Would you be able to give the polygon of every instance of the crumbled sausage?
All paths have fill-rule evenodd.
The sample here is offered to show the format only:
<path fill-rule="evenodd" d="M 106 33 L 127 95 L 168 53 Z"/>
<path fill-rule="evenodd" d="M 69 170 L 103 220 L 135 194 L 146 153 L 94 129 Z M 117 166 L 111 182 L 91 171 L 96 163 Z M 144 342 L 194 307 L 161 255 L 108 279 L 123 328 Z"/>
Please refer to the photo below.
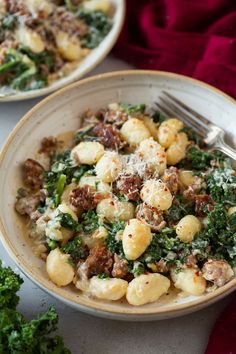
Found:
<path fill-rule="evenodd" d="M 197 260 L 196 256 L 195 256 L 192 254 L 190 254 L 190 255 L 186 257 L 186 261 L 185 262 L 188 268 L 192 268 L 197 264 Z"/>
<path fill-rule="evenodd" d="M 44 192 L 42 191 L 39 192 L 35 194 L 26 194 L 26 195 L 19 198 L 17 200 L 15 204 L 15 208 L 17 212 L 21 215 L 27 215 L 31 216 L 36 210 L 40 203 L 44 202 L 45 198 L 46 197 Z"/>
<path fill-rule="evenodd" d="M 165 170 L 164 174 L 162 179 L 164 183 L 165 183 L 172 194 L 173 194 L 177 193 L 179 184 L 178 171 L 178 169 L 177 168 L 172 166 Z"/>
<path fill-rule="evenodd" d="M 187 200 L 194 201 L 197 194 L 200 192 L 201 188 L 201 181 L 202 183 L 201 179 L 198 179 L 195 183 L 189 186 L 183 193 L 184 196 Z"/>
<path fill-rule="evenodd" d="M 27 159 L 23 165 L 23 179 L 26 185 L 31 188 L 31 189 L 36 190 L 41 188 L 43 184 L 43 176 L 44 170 L 43 166 L 36 161 L 32 159 Z"/>
<path fill-rule="evenodd" d="M 43 153 L 49 156 L 50 157 L 54 155 L 58 146 L 58 142 L 56 138 L 52 136 L 48 137 L 46 137 L 42 139 L 41 143 L 41 147 L 40 148 L 39 153 Z"/>
<path fill-rule="evenodd" d="M 116 254 L 114 256 L 114 262 L 112 272 L 112 276 L 116 278 L 123 278 L 127 275 L 128 271 L 128 264 L 127 260 L 122 258 Z"/>
<path fill-rule="evenodd" d="M 87 273 L 88 277 L 102 273 L 105 273 L 109 275 L 112 269 L 113 263 L 113 258 L 112 253 L 104 246 L 98 245 L 96 246 L 90 250 L 90 253 L 88 257 L 85 262 L 87 269 Z"/>
<path fill-rule="evenodd" d="M 90 186 L 86 185 L 85 186 L 74 189 L 70 192 L 70 202 L 72 205 L 73 206 L 77 208 L 79 207 L 85 210 L 89 210 L 95 208 L 99 200 L 100 199 L 96 197 L 96 193 L 92 190 Z"/>
<path fill-rule="evenodd" d="M 58 30 L 60 30 L 67 33 L 72 36 L 83 36 L 87 34 L 88 32 L 88 28 L 87 24 L 83 21 L 75 17 L 74 15 L 67 11 L 67 12 L 63 11 L 63 9 L 57 8 L 55 12 L 50 16 L 50 24 L 52 29 L 53 27 L 53 32 L 57 33 Z"/>
<path fill-rule="evenodd" d="M 234 273 L 230 265 L 224 260 L 208 260 L 204 265 L 202 269 L 202 274 L 205 279 L 209 281 L 215 283 L 213 284 L 219 287 L 221 287 L 222 286 L 230 280 L 234 275 Z"/>
<path fill-rule="evenodd" d="M 211 196 L 206 194 L 199 194 L 201 195 L 196 195 L 195 200 L 195 209 L 196 215 L 202 217 L 206 215 L 206 214 L 214 209 L 214 202 Z"/>
<path fill-rule="evenodd" d="M 136 216 L 137 218 L 142 220 L 148 224 L 154 232 L 155 231 L 159 231 L 163 228 L 165 227 L 166 223 L 164 220 L 162 211 L 156 208 L 150 206 L 145 203 L 141 203 L 137 208 L 136 212 Z"/>
<path fill-rule="evenodd" d="M 113 149 L 119 149 L 123 148 L 125 144 L 121 137 L 120 132 L 114 127 L 110 124 L 98 123 L 94 126 L 93 131 L 93 133 L 98 137 L 99 137 L 101 142 L 105 147 Z"/>
<path fill-rule="evenodd" d="M 142 182 L 141 178 L 137 175 L 129 174 L 122 174 L 117 181 L 116 186 L 119 192 L 122 194 L 127 196 L 129 200 L 132 200 L 137 201 L 139 198 L 139 192 L 141 188 Z"/>
<path fill-rule="evenodd" d="M 104 122 L 113 124 L 118 127 L 124 124 L 128 119 L 128 115 L 127 113 L 123 111 L 118 109 L 116 110 L 113 109 L 109 109 L 105 111 L 100 111 L 100 117 L 103 117 Z"/>
<path fill-rule="evenodd" d="M 170 267 L 168 266 L 166 261 L 162 260 L 159 261 L 155 263 L 157 270 L 155 270 L 159 273 L 167 273 L 170 269 Z"/>

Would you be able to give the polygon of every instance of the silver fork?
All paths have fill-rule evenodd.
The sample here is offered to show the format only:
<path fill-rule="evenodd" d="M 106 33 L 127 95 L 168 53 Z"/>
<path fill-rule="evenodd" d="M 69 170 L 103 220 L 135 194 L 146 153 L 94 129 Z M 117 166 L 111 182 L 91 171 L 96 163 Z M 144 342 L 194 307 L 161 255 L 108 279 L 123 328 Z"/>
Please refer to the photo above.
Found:
<path fill-rule="evenodd" d="M 156 105 L 161 112 L 165 115 L 169 117 L 176 117 L 182 120 L 186 125 L 191 127 L 203 140 L 209 149 L 214 150 L 218 150 L 224 153 L 232 159 L 236 160 L 236 150 L 230 147 L 225 141 L 225 136 L 226 134 L 224 130 L 210 122 L 207 118 L 203 116 L 169 93 L 163 90 L 163 97 L 159 98 L 161 103 L 155 102 Z"/>

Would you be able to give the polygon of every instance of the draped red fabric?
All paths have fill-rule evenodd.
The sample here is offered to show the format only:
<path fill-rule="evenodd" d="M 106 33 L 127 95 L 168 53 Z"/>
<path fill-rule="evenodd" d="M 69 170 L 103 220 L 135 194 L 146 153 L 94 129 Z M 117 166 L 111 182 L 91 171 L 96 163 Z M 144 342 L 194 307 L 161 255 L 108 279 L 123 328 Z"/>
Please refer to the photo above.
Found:
<path fill-rule="evenodd" d="M 217 321 L 210 336 L 208 345 L 205 354 L 236 354 L 236 300 L 229 304 L 225 311 L 221 315 Z"/>
<path fill-rule="evenodd" d="M 182 74 L 196 78 L 216 86 L 230 95 L 236 98 L 236 0 L 126 0 L 127 10 L 125 24 L 117 44 L 113 52 L 118 57 L 133 64 L 138 68 L 156 70 L 163 70 Z"/>

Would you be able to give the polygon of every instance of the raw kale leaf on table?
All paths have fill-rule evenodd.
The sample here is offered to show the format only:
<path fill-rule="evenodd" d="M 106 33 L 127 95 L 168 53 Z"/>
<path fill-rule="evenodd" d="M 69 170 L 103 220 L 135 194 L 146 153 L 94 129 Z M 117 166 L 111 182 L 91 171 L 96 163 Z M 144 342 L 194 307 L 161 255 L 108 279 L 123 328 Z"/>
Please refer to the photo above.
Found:
<path fill-rule="evenodd" d="M 12 269 L 8 267 L 3 267 L 0 260 L 0 354 L 71 354 L 70 350 L 65 347 L 63 340 L 60 336 L 51 336 L 50 334 L 57 329 L 58 320 L 58 316 L 54 307 L 50 307 L 47 312 L 40 314 L 34 319 L 28 322 L 20 312 L 18 312 L 17 307 L 19 300 L 17 293 L 20 289 L 23 280 L 18 274 L 14 273 Z"/>

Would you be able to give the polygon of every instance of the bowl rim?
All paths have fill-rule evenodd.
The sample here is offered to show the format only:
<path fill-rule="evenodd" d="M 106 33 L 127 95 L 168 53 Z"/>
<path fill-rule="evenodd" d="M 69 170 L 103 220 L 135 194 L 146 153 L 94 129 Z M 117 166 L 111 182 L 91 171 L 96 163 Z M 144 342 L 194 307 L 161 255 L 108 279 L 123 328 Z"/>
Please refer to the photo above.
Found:
<path fill-rule="evenodd" d="M 73 75 L 79 67 L 81 62 L 86 61 L 87 56 L 80 62 L 79 62 L 77 67 L 70 73 L 61 79 L 55 80 L 55 86 L 50 85 L 44 88 L 30 91 L 18 91 L 20 92 L 15 94 L 9 95 L 0 95 L 0 103 L 11 102 L 23 101 L 35 98 L 42 96 L 51 94 L 77 81 L 83 77 L 97 67 L 107 56 L 112 49 L 116 42 L 120 34 L 125 20 L 125 16 L 126 10 L 125 0 L 117 0 L 121 3 L 118 4 L 119 6 L 115 12 L 118 14 L 118 21 L 114 22 L 114 32 L 101 54 L 97 56 L 92 64 L 81 72 L 74 76 Z M 108 37 L 110 33 L 105 37 L 99 45 L 99 46 L 92 50 L 96 50 L 104 40 Z M 67 82 L 62 82 L 63 78 Z"/>
<path fill-rule="evenodd" d="M 216 301 L 230 293 L 236 289 L 236 277 L 226 284 L 213 292 L 193 300 L 187 303 L 183 304 L 168 305 L 163 307 L 152 308 L 138 307 L 133 308 L 132 313 L 128 308 L 118 309 L 106 309 L 106 302 L 99 302 L 95 305 L 89 306 L 83 303 L 78 296 L 77 301 L 73 301 L 73 296 L 69 294 L 61 294 L 61 288 L 57 287 L 47 279 L 36 275 L 31 270 L 30 265 L 15 252 L 3 224 L 2 218 L 0 214 L 0 237 L 5 248 L 14 262 L 18 265 L 22 272 L 41 288 L 58 299 L 80 310 L 91 314 L 121 319 L 125 316 L 128 319 L 158 319 L 158 317 L 166 315 L 170 317 L 177 316 L 184 312 L 192 312 L 198 309 L 206 306 Z M 41 101 L 25 114 L 17 124 L 12 131 L 5 142 L 0 152 L 0 166 L 6 155 L 9 146 L 17 134 L 19 130 L 28 120 L 33 119 L 34 113 L 40 110 L 43 106 L 48 104 L 56 97 L 75 88 L 79 88 L 84 85 L 91 82 L 97 82 L 103 79 L 107 79 L 121 76 L 143 76 L 147 75 L 171 78 L 186 82 L 187 81 L 191 83 L 202 87 L 221 96 L 236 106 L 236 100 L 214 87 L 199 80 L 173 73 L 163 71 L 141 70 L 124 70 L 101 74 L 78 81 L 67 86 L 55 92 Z"/>

